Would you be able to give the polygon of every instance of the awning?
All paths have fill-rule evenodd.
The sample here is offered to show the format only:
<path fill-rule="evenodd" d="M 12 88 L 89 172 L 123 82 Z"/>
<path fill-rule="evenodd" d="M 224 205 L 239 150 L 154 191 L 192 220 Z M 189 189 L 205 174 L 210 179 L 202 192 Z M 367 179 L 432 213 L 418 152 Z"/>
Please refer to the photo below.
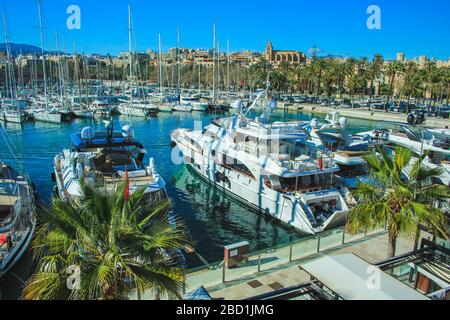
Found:
<path fill-rule="evenodd" d="M 342 255 L 326 256 L 300 266 L 301 270 L 302 269 L 345 300 L 428 300 L 428 298 L 420 293 L 357 256 L 352 254 L 344 254 Z"/>
<path fill-rule="evenodd" d="M 196 290 L 192 292 L 188 293 L 184 296 L 184 300 L 212 300 L 212 298 L 207 291 L 203 286 L 201 286 Z"/>

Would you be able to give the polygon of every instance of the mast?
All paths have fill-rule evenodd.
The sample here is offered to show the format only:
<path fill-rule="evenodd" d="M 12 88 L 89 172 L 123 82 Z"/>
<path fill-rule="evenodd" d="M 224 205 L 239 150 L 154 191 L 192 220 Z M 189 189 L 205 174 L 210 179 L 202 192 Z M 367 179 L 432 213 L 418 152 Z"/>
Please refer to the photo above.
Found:
<path fill-rule="evenodd" d="M 46 68 L 45 59 L 44 44 L 43 25 L 42 21 L 41 4 L 41 0 L 38 0 L 38 11 L 39 15 L 40 35 L 41 48 L 42 58 L 43 67 L 44 85 L 44 89 L 45 105 L 45 109 L 48 110 L 48 106 L 47 85 L 47 79 Z"/>
<path fill-rule="evenodd" d="M 162 34 L 158 33 L 158 37 L 159 55 L 159 74 L 160 94 L 162 99 L 163 90 L 163 86 L 162 69 L 162 57 L 161 40 L 161 35 Z"/>
<path fill-rule="evenodd" d="M 76 80 L 77 84 L 79 101 L 80 105 L 80 109 L 82 109 L 82 100 L 80 76 L 80 69 L 79 65 L 78 60 L 77 50 L 75 40 L 74 43 L 74 59 L 75 57 L 74 65 L 75 63 L 74 71 L 74 75 L 76 75 Z"/>
<path fill-rule="evenodd" d="M 133 61 L 132 36 L 132 29 L 131 8 L 131 4 L 129 4 L 128 9 L 128 13 L 129 33 L 129 54 L 130 74 L 130 104 L 132 107 L 133 103 L 132 87 L 133 73 Z"/>
<path fill-rule="evenodd" d="M 227 40 L 227 92 L 229 95 L 230 91 L 230 48 L 229 44 L 230 44 L 229 40 Z"/>
<path fill-rule="evenodd" d="M 6 84 L 8 89 L 9 87 L 11 101 L 15 98 L 14 95 L 12 74 L 11 73 L 11 67 L 12 63 L 11 58 L 11 53 L 8 39 L 7 30 L 6 17 L 6 13 L 4 9 L 3 12 L 3 19 L 4 31 L 5 43 L 7 54 L 7 64 L 5 64 L 5 70 Z"/>
<path fill-rule="evenodd" d="M 58 82 L 60 98 L 63 105 L 64 106 L 63 88 L 62 69 L 59 53 L 59 41 L 58 32 L 56 32 L 56 45 L 57 67 Z"/>
<path fill-rule="evenodd" d="M 220 44 L 218 41 L 217 46 L 217 81 L 217 97 L 220 98 L 221 79 L 220 72 Z"/>
<path fill-rule="evenodd" d="M 180 58 L 180 28 L 178 28 L 178 42 L 177 53 L 177 57 L 178 79 L 177 83 L 178 89 L 178 93 L 181 97 L 181 87 L 180 83 L 181 79 L 181 75 Z"/>
<path fill-rule="evenodd" d="M 215 58 L 216 44 L 216 25 L 214 22 L 213 29 L 213 53 L 212 51 L 213 59 L 213 102 L 215 102 L 215 85 L 216 87 L 215 78 L 215 64 L 216 56 Z"/>

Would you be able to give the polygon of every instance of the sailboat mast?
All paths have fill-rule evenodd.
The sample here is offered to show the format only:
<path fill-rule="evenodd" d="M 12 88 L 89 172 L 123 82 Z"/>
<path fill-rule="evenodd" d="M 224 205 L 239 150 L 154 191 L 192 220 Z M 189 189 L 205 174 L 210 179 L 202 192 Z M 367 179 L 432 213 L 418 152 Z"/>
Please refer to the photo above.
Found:
<path fill-rule="evenodd" d="M 230 91 L 230 43 L 228 39 L 227 41 L 227 92 L 229 95 Z"/>
<path fill-rule="evenodd" d="M 43 26 L 41 8 L 41 0 L 38 0 L 38 12 L 39 16 L 40 34 L 41 49 L 42 57 L 43 68 L 44 86 L 44 90 L 45 106 L 46 110 L 48 109 L 48 105 L 47 86 L 47 78 L 46 69 L 45 58 L 44 43 Z"/>
<path fill-rule="evenodd" d="M 59 54 L 59 41 L 58 32 L 56 32 L 56 47 L 57 65 L 58 84 L 60 96 L 61 101 L 64 107 L 63 88 L 63 84 L 62 73 L 61 62 Z"/>
<path fill-rule="evenodd" d="M 78 58 L 76 44 L 74 40 L 74 59 L 75 57 L 74 65 L 75 63 L 74 70 L 74 75 L 76 75 L 76 79 L 78 91 L 78 100 L 81 108 L 82 104 L 81 83 L 80 78 L 80 67 L 78 62 Z"/>
<path fill-rule="evenodd" d="M 5 42 L 7 54 L 7 65 L 5 69 L 6 83 L 9 88 L 11 101 L 13 98 L 14 100 L 13 85 L 13 81 L 11 71 L 12 60 L 11 59 L 11 55 L 8 38 L 7 31 L 6 17 L 6 13 L 4 9 L 3 11 L 3 18 L 4 30 Z"/>
<path fill-rule="evenodd" d="M 178 77 L 178 92 L 180 95 L 181 86 L 180 88 L 181 76 L 180 58 L 180 42 L 181 44 L 180 35 L 180 28 L 178 28 L 178 42 L 177 55 L 177 59 Z"/>
<path fill-rule="evenodd" d="M 130 74 L 130 103 L 132 106 L 133 102 L 132 90 L 133 70 L 133 61 L 132 36 L 132 29 L 131 10 L 131 5 L 129 5 L 128 8 L 128 13 L 129 33 L 129 54 Z"/>
<path fill-rule="evenodd" d="M 159 55 L 159 74 L 160 90 L 161 98 L 162 96 L 163 90 L 163 86 L 162 69 L 162 57 L 161 40 L 161 35 L 162 34 L 158 33 L 158 37 Z"/>
<path fill-rule="evenodd" d="M 215 102 L 215 85 L 216 87 L 215 78 L 215 64 L 216 56 L 215 58 L 216 44 L 216 25 L 214 22 L 213 29 L 213 53 L 212 51 L 213 57 L 213 102 Z"/>

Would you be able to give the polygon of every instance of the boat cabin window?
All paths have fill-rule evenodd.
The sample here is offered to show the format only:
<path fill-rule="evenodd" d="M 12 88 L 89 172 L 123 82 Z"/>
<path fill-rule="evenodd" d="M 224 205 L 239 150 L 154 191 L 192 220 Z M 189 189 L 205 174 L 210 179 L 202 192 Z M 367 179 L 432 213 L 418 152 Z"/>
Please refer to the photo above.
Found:
<path fill-rule="evenodd" d="M 305 192 L 305 193 L 318 191 L 328 189 L 332 186 L 332 176 L 328 174 L 321 174 L 319 175 L 311 175 L 296 177 L 285 178 L 281 177 L 279 179 L 280 182 L 279 191 L 286 193 L 291 192 Z"/>
<path fill-rule="evenodd" d="M 99 169 L 102 173 L 107 174 L 111 174 L 119 171 L 123 171 L 127 170 L 131 172 L 131 171 L 135 171 L 139 170 L 138 166 L 136 163 L 135 159 L 131 157 L 129 153 L 125 151 L 119 151 L 115 152 L 106 153 L 99 156 L 94 159 L 94 163 L 95 167 Z"/>
<path fill-rule="evenodd" d="M 349 177 L 364 175 L 368 173 L 367 165 L 363 164 L 353 165 L 349 165 L 339 164 L 340 169 L 338 175 L 348 178 Z"/>
<path fill-rule="evenodd" d="M 10 206 L 8 206 L 0 205 L 0 221 L 5 219 L 9 217 L 10 217 L 13 212 L 13 208 Z"/>
<path fill-rule="evenodd" d="M 238 160 L 223 154 L 222 157 L 222 166 L 223 166 L 231 170 L 234 170 L 246 175 L 252 178 L 252 179 L 256 179 L 255 178 L 252 173 L 245 164 L 244 164 Z"/>

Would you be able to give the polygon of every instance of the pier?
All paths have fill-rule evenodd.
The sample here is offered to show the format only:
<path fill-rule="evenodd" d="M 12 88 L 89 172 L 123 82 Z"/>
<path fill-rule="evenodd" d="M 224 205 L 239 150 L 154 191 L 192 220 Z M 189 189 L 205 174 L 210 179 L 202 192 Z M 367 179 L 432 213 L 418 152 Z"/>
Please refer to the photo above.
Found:
<path fill-rule="evenodd" d="M 375 121 L 392 122 L 401 122 L 406 124 L 407 115 L 403 113 L 386 112 L 382 110 L 368 110 L 344 108 L 329 106 L 325 106 L 310 104 L 280 104 L 280 108 L 286 108 L 284 110 L 304 112 L 308 113 L 327 114 L 334 110 L 339 110 L 341 116 L 352 118 Z M 425 124 L 426 127 L 445 128 L 450 125 L 450 120 L 436 117 L 427 117 Z"/>

